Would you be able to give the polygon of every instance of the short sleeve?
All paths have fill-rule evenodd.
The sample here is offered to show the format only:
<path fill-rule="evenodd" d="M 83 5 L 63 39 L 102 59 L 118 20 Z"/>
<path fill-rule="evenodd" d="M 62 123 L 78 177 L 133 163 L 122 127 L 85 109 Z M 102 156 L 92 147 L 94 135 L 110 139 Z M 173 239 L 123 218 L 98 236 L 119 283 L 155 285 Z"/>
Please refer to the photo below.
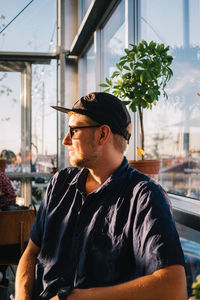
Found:
<path fill-rule="evenodd" d="M 33 225 L 31 230 L 30 237 L 33 242 L 39 247 L 41 247 L 46 226 L 47 222 L 48 223 L 50 211 L 55 209 L 54 208 L 58 205 L 58 203 L 62 197 L 61 194 L 65 193 L 68 182 L 74 178 L 74 175 L 79 172 L 79 169 L 75 168 L 68 168 L 61 170 L 58 172 L 51 178 L 47 188 L 43 202 L 42 202 L 38 211 Z M 54 193 L 54 198 L 53 196 Z"/>
<path fill-rule="evenodd" d="M 135 258 L 136 272 L 140 276 L 151 274 L 155 271 L 161 268 L 176 264 L 184 265 L 184 258 L 180 243 L 178 234 L 172 216 L 168 196 L 160 186 L 150 182 L 143 186 L 140 192 L 138 199 L 133 228 L 133 246 Z"/>
<path fill-rule="evenodd" d="M 33 242 L 39 247 L 41 247 L 42 240 L 44 229 L 45 218 L 46 214 L 47 204 L 50 198 L 50 195 L 52 190 L 53 182 L 54 178 L 52 178 L 49 183 L 46 191 L 44 199 L 41 203 L 35 219 L 30 233 L 30 237 Z"/>

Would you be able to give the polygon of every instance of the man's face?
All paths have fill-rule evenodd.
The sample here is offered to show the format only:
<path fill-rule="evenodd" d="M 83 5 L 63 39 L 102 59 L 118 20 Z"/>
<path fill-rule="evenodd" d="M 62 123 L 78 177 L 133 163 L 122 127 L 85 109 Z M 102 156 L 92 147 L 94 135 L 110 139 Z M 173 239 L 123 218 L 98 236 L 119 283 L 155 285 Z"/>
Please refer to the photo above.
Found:
<path fill-rule="evenodd" d="M 95 130 L 99 129 L 95 127 L 86 128 L 74 129 L 73 128 L 74 127 L 90 126 L 97 125 L 86 116 L 79 114 L 72 114 L 69 119 L 69 127 L 72 129 L 73 135 L 71 139 L 69 132 L 66 135 L 63 141 L 64 145 L 68 146 L 69 152 L 70 162 L 73 166 L 80 167 L 91 168 L 91 169 L 95 166 L 98 155 L 98 148 L 97 143 L 95 137 Z"/>

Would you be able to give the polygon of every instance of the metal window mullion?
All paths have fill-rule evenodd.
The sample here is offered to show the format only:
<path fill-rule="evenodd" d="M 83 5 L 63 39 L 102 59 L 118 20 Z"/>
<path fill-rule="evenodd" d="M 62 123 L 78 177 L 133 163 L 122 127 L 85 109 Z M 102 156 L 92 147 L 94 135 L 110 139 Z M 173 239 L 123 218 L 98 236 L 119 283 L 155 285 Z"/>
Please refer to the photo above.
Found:
<path fill-rule="evenodd" d="M 102 48 L 101 37 L 102 31 L 99 29 L 95 31 L 94 36 L 94 44 L 95 62 L 95 70 L 96 90 L 98 93 L 101 89 L 99 85 L 103 81 L 102 76 L 103 78 L 103 72 L 102 68 L 103 64 L 102 59 L 103 55 L 102 54 Z"/>
<path fill-rule="evenodd" d="M 57 14 L 58 18 L 57 23 L 58 21 L 57 34 L 57 48 L 59 52 L 59 60 L 58 75 L 57 73 L 58 79 L 58 92 L 59 98 L 57 99 L 58 103 L 58 105 L 63 106 L 65 106 L 65 58 L 66 56 L 65 49 L 65 2 L 64 0 L 58 0 L 57 3 L 57 10 L 58 8 Z M 65 166 L 65 150 L 63 146 L 62 147 L 62 142 L 65 132 L 65 115 L 63 114 L 58 114 L 57 112 L 58 126 L 58 142 L 57 146 L 58 152 L 58 168 L 64 168 Z"/>
<path fill-rule="evenodd" d="M 31 67 L 31 63 L 26 62 L 25 65 L 25 69 L 22 71 L 21 76 L 21 144 L 22 166 L 22 171 L 25 173 L 30 173 L 31 171 L 31 131 L 32 133 L 31 126 L 31 103 L 32 105 L 31 96 L 32 73 Z M 25 200 L 25 205 L 27 205 L 31 204 L 31 194 L 32 190 L 31 185 L 31 178 L 26 178 L 26 176 L 23 177 L 21 184 L 21 195 Z"/>

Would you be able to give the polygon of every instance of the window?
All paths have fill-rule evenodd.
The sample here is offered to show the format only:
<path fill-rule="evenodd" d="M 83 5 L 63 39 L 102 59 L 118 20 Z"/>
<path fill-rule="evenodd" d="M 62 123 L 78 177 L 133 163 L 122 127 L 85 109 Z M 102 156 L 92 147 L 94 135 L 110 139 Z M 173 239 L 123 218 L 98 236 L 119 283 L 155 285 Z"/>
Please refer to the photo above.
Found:
<path fill-rule="evenodd" d="M 33 65 L 32 98 L 32 171 L 37 172 L 50 172 L 52 168 L 57 165 L 56 160 L 56 150 L 57 152 L 56 135 L 57 130 L 56 127 L 56 115 L 54 110 L 49 105 L 56 105 L 56 62 L 52 61 L 50 65 Z"/>
<path fill-rule="evenodd" d="M 29 205 L 34 199 L 34 185 L 36 181 L 46 184 L 49 178 L 50 169 L 57 166 L 56 156 L 57 149 L 56 140 L 57 127 L 56 116 L 49 104 L 56 104 L 56 65 L 55 61 L 50 65 L 46 66 L 44 61 L 37 60 L 44 65 L 35 65 L 35 59 L 31 64 L 29 60 L 24 54 L 22 62 L 17 53 L 15 59 L 10 61 L 2 62 L 1 66 L 1 70 L 10 70 L 9 74 L 4 72 L 0 73 L 0 99 L 3 109 L 0 113 L 1 121 L 1 131 L 0 135 L 1 145 L 1 151 L 8 150 L 7 154 L 14 156 L 12 163 L 8 162 L 6 171 L 13 182 L 18 184 L 15 188 L 16 194 L 22 198 L 20 204 Z M 56 38 L 56 1 L 47 1 L 49 0 L 31 2 L 26 0 L 18 1 L 15 0 L 10 3 L 4 3 L 1 8 L 0 25 L 0 30 L 6 29 L 0 34 L 0 51 L 29 52 L 55 52 Z M 15 17 L 17 18 L 6 28 L 4 27 Z M 39 172 L 43 176 L 30 174 L 35 172 Z M 41 187 L 44 191 L 45 184 Z M 48 13 L 45 12 L 48 5 Z"/>
<path fill-rule="evenodd" d="M 78 25 L 80 26 L 81 23 L 91 3 L 91 0 L 79 0 L 78 7 Z"/>
<path fill-rule="evenodd" d="M 56 62 L 52 60 L 50 65 L 33 65 L 33 69 L 32 74 L 33 78 L 32 83 L 32 130 L 31 153 L 31 172 L 35 172 L 38 173 L 32 181 L 32 202 L 37 203 L 42 200 L 50 177 L 44 173 L 50 174 L 55 172 L 57 165 L 57 124 L 55 111 L 49 105 L 56 105 Z"/>
<path fill-rule="evenodd" d="M 0 155 L 7 159 L 6 168 L 6 173 L 22 173 L 21 160 L 21 101 L 20 97 L 21 83 L 21 74 L 18 72 L 0 72 L 0 104 L 1 108 L 0 113 Z M 20 181 L 16 180 L 12 180 L 12 184 L 16 194 L 19 198 L 21 195 L 21 185 Z"/>
<path fill-rule="evenodd" d="M 86 78 L 86 93 L 89 93 L 95 91 L 95 56 L 94 49 L 94 45 L 93 43 L 87 52 L 86 55 L 86 74 L 85 72 Z"/>
<path fill-rule="evenodd" d="M 200 118 L 199 120 L 200 107 L 200 42 L 197 28 L 200 21 L 200 5 L 199 1 L 182 1 L 146 0 L 141 0 L 141 13 L 139 21 L 141 34 L 140 38 L 149 41 L 153 40 L 171 46 L 171 54 L 174 58 L 172 68 L 174 74 L 167 87 L 168 101 L 161 98 L 157 106 L 151 111 L 145 111 L 146 146 L 149 158 L 158 158 L 162 159 L 162 167 L 160 173 L 160 181 L 167 191 L 173 193 L 178 194 L 197 199 L 200 199 L 200 189 L 199 185 L 200 177 Z"/>
<path fill-rule="evenodd" d="M 15 157 L 20 151 L 21 142 L 21 105 L 20 96 L 21 78 L 21 74 L 17 72 L 0 72 L 0 104 L 1 108 L 0 113 L 0 128 L 1 126 L 0 135 L 0 152 L 7 150 L 14 153 Z M 11 161 L 9 159 L 8 163 L 9 165 Z"/>
<path fill-rule="evenodd" d="M 125 1 L 121 1 L 120 3 L 111 16 L 103 28 L 101 34 L 102 32 L 102 42 L 101 40 L 102 46 L 102 56 L 101 60 L 102 74 L 102 81 L 104 81 L 105 77 L 109 77 L 113 72 L 113 71 L 116 67 L 115 68 L 116 63 L 119 59 L 122 54 L 125 47 Z"/>
<path fill-rule="evenodd" d="M 95 58 L 94 47 L 94 43 L 92 43 L 92 44 L 89 48 L 85 54 L 79 61 L 79 93 L 80 97 L 91 92 L 97 91 L 96 90 L 96 84 L 95 79 L 96 81 L 95 74 Z"/>

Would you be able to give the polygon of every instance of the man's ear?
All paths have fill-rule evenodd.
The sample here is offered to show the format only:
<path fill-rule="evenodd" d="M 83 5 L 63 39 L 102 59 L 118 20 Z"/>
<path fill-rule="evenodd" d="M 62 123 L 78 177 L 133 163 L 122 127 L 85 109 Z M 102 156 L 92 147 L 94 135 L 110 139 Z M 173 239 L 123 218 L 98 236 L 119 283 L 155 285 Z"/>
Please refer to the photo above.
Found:
<path fill-rule="evenodd" d="M 102 125 L 100 129 L 99 138 L 99 143 L 97 144 L 101 145 L 105 144 L 105 142 L 109 139 L 111 132 L 110 127 L 107 125 Z"/>

